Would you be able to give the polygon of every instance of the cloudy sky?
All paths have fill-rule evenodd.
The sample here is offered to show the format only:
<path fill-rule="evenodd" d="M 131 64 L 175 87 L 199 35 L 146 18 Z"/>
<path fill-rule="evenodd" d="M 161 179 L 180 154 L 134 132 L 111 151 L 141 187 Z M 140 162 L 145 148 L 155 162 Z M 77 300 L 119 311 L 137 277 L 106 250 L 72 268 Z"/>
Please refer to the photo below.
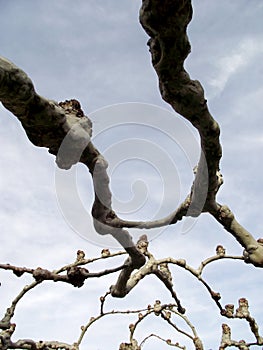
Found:
<path fill-rule="evenodd" d="M 187 195 L 193 178 L 192 169 L 198 158 L 198 144 L 196 132 L 178 116 L 160 98 L 157 79 L 151 64 L 147 44 L 147 37 L 137 20 L 141 1 L 85 0 L 70 1 L 34 0 L 0 0 L 0 54 L 13 62 L 31 76 L 38 94 L 57 101 L 74 98 L 80 101 L 85 113 L 91 117 L 94 127 L 94 142 L 109 161 L 109 172 L 112 178 L 113 206 L 120 215 L 129 219 L 152 219 L 169 214 Z M 210 110 L 220 125 L 223 150 L 221 169 L 224 176 L 224 184 L 218 196 L 219 201 L 230 206 L 239 221 L 257 238 L 262 236 L 262 185 L 263 123 L 262 119 L 263 29 L 262 23 L 263 3 L 256 0 L 214 0 L 193 1 L 194 17 L 188 29 L 192 52 L 185 65 L 192 78 L 200 80 L 205 89 Z M 0 185 L 1 197 L 0 221 L 1 233 L 0 244 L 1 262 L 22 266 L 55 269 L 74 261 L 77 249 L 85 250 L 87 257 L 96 257 L 104 246 L 113 250 L 120 249 L 112 239 L 97 237 L 92 227 L 89 212 L 94 197 L 88 171 L 81 165 L 67 173 L 56 170 L 55 159 L 46 150 L 34 147 L 27 139 L 18 121 L 1 106 L 0 111 L 1 172 Z M 90 280 L 80 289 L 49 283 L 44 284 L 27 295 L 18 307 L 14 319 L 17 324 L 16 338 L 52 339 L 73 343 L 79 336 L 80 326 L 99 313 L 99 296 L 104 294 L 117 278 L 116 274 L 97 280 Z M 158 257 L 185 258 L 190 265 L 197 267 L 200 261 L 214 254 L 217 244 L 223 244 L 229 254 L 240 255 L 243 248 L 208 215 L 202 215 L 197 221 L 184 221 L 174 227 L 149 233 L 151 251 Z M 222 293 L 222 304 L 236 303 L 240 297 L 248 298 L 252 315 L 256 317 L 263 333 L 261 270 L 238 262 L 231 261 L 214 264 L 207 268 L 205 276 L 215 290 Z M 185 272 L 175 268 L 175 286 L 190 319 L 204 343 L 206 349 L 218 347 L 223 319 L 201 285 Z M 113 317 L 98 322 L 87 334 L 83 343 L 83 349 L 117 349 L 120 343 L 128 340 L 128 324 L 135 320 Z M 156 299 L 171 303 L 170 295 L 154 278 L 147 278 L 124 300 L 109 300 L 108 309 L 144 308 Z M 1 271 L 0 308 L 1 315 L 30 278 L 25 277 L 18 279 L 10 273 Z M 189 344 L 167 327 L 162 328 L 160 319 L 151 318 L 138 333 L 138 341 L 150 333 L 160 331 L 163 337 Z M 252 339 L 245 322 L 229 322 L 234 340 Z M 143 348 L 155 350 L 165 346 L 152 339 Z M 105 265 L 94 265 L 94 271 L 103 269 Z M 142 232 L 131 231 L 135 238 Z"/>

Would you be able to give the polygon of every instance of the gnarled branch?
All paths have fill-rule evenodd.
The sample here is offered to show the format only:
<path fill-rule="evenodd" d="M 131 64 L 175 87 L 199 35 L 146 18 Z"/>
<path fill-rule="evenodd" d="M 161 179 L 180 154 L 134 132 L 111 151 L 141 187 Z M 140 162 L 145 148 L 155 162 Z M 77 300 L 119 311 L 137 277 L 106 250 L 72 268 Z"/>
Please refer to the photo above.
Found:
<path fill-rule="evenodd" d="M 159 78 L 159 86 L 162 98 L 172 106 L 174 110 L 180 114 L 192 124 L 199 131 L 201 147 L 201 153 L 194 182 L 189 199 L 189 208 L 186 215 L 198 216 L 201 212 L 209 212 L 221 223 L 226 230 L 232 234 L 245 249 L 244 255 L 247 262 L 259 267 L 263 267 L 263 247 L 260 241 L 256 241 L 253 236 L 236 221 L 232 213 L 216 202 L 216 194 L 222 182 L 218 176 L 220 159 L 222 155 L 222 151 L 219 138 L 220 132 L 219 126 L 210 113 L 204 95 L 204 91 L 199 81 L 192 80 L 184 68 L 184 62 L 190 52 L 191 47 L 186 33 L 187 27 L 192 18 L 192 9 L 191 0 L 143 0 L 140 15 L 140 22 L 150 38 L 149 43 L 153 66 Z"/>
<path fill-rule="evenodd" d="M 144 257 L 138 250 L 134 244 L 130 235 L 127 231 L 121 228 L 115 228 L 106 224 L 107 218 L 116 216 L 111 207 L 111 193 L 109 189 L 109 179 L 107 173 L 107 163 L 104 158 L 94 146 L 90 140 L 92 133 L 92 124 L 89 118 L 85 116 L 78 101 L 74 100 L 67 101 L 60 103 L 43 98 L 36 93 L 32 82 L 25 72 L 6 59 L 0 57 L 0 100 L 4 106 L 20 120 L 25 130 L 30 141 L 35 145 L 41 147 L 47 147 L 50 153 L 56 155 L 56 161 L 58 166 L 63 169 L 68 169 L 74 164 L 78 162 L 84 163 L 88 168 L 92 176 L 94 185 L 95 197 L 92 213 L 94 220 L 94 227 L 99 234 L 111 234 L 123 247 L 129 254 L 131 258 L 131 264 L 135 267 L 139 267 L 143 265 L 145 261 Z"/>

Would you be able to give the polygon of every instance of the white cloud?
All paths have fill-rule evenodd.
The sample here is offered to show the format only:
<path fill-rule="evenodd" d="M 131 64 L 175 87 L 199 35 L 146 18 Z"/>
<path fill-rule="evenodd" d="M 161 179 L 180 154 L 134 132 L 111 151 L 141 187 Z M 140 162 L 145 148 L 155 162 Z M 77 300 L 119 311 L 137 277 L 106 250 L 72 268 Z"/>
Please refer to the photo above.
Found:
<path fill-rule="evenodd" d="M 239 73 L 250 65 L 254 63 L 254 61 L 258 59 L 263 52 L 263 42 L 262 38 L 257 38 L 249 37 L 242 40 L 239 45 L 235 48 L 231 50 L 217 60 L 215 64 L 215 68 L 217 72 L 215 77 L 210 79 L 208 83 L 215 89 L 215 94 L 219 94 L 223 91 L 227 84 L 230 79 L 235 75 Z"/>
<path fill-rule="evenodd" d="M 107 104 L 137 100 L 162 105 L 155 74 L 150 64 L 150 58 L 146 44 L 147 39 L 138 23 L 138 12 L 139 2 L 123 1 L 117 4 L 114 0 L 88 1 L 78 1 L 71 12 L 72 3 L 68 0 L 61 2 L 34 0 L 21 3 L 1 1 L 0 27 L 2 34 L 0 41 L 3 53 L 28 72 L 38 89 L 49 98 L 79 98 L 88 112 Z M 1 226 L 0 251 L 4 262 L 17 263 L 30 267 L 57 268 L 73 261 L 77 249 L 83 249 L 88 257 L 99 255 L 101 248 L 83 240 L 68 226 L 58 208 L 54 183 L 54 158 L 45 151 L 33 147 L 27 140 L 19 124 L 1 107 L 0 135 L 1 139 L 1 194 Z M 79 327 L 99 311 L 98 297 L 105 292 L 116 279 L 116 275 L 101 279 L 88 280 L 83 289 L 64 288 L 59 284 L 47 283 L 48 287 L 29 293 L 24 305 L 18 306 L 18 321 L 17 334 L 22 338 L 31 336 L 32 318 L 35 324 L 33 336 L 42 338 L 41 333 L 45 329 L 44 339 L 55 338 L 57 330 L 61 341 L 66 336 L 74 342 L 80 332 Z M 224 168 L 230 179 L 224 178 L 231 204 L 241 222 L 247 221 L 253 231 L 261 228 L 261 174 L 242 164 L 242 173 L 237 170 L 236 160 L 249 164 L 237 144 L 237 124 L 241 125 L 244 135 L 250 131 L 243 143 L 252 142 L 248 135 L 257 135 L 253 140 L 254 149 L 262 147 L 259 124 L 262 117 L 259 109 L 251 111 L 251 106 L 262 106 L 262 90 L 256 90 L 255 84 L 251 82 L 252 99 L 246 99 L 237 82 L 235 92 L 235 101 L 230 97 L 216 106 L 216 114 L 222 115 L 221 121 L 224 125 L 226 109 L 239 111 L 238 120 L 229 112 L 223 133 L 229 133 L 224 152 L 229 151 L 230 157 Z M 251 78 L 245 70 L 255 63 L 260 74 L 263 39 L 246 33 L 246 28 L 235 34 L 217 28 L 214 23 L 231 25 L 231 14 L 227 16 L 223 5 L 218 7 L 217 16 L 212 18 L 209 10 L 216 6 L 209 1 L 201 3 L 196 0 L 195 4 L 203 14 L 202 21 L 196 21 L 197 34 L 201 37 L 213 31 L 216 53 L 209 67 L 208 79 L 205 69 L 198 67 L 199 80 L 206 79 L 217 97 L 234 77 L 238 83 L 242 72 L 245 82 Z M 171 255 L 180 258 L 186 257 L 188 262 L 195 266 L 206 257 L 213 254 L 217 244 L 222 243 L 229 253 L 240 253 L 243 249 L 213 219 L 203 215 L 189 233 L 182 235 L 180 224 L 171 228 L 151 242 L 150 248 L 159 258 Z M 196 322 L 200 336 L 209 334 L 209 344 L 213 349 L 217 346 L 221 320 L 216 316 L 212 325 L 211 317 L 217 311 L 212 300 L 207 301 L 207 295 L 200 283 L 190 282 L 191 276 L 184 277 L 184 270 L 175 269 L 174 281 L 176 289 Z M 245 293 L 251 298 L 251 310 L 255 304 L 258 318 L 262 324 L 260 293 L 261 287 L 257 277 L 251 278 L 261 272 L 244 264 L 241 277 L 231 278 L 237 271 L 236 266 L 223 264 L 219 269 L 216 264 L 207 274 L 218 291 L 223 290 L 226 302 L 233 303 Z M 160 282 L 145 278 L 126 299 L 116 299 L 109 302 L 109 308 L 129 308 L 153 302 L 157 294 L 164 303 L 169 292 L 164 292 Z M 128 322 L 108 318 L 102 327 L 100 323 L 85 337 L 86 345 L 97 350 L 96 336 L 103 348 L 106 338 L 108 349 L 128 338 Z M 24 281 L 7 272 L 1 273 L 1 314 L 21 288 Z M 240 0 L 228 2 L 240 22 L 261 23 L 261 14 L 256 12 L 253 20 L 246 17 L 246 12 L 239 13 Z M 251 195 L 248 178 L 259 184 L 255 195 L 260 199 L 247 209 L 247 197 Z M 80 176 L 82 195 L 89 196 L 90 174 L 86 171 Z M 210 59 L 200 44 L 198 61 L 206 65 Z M 260 151 L 249 153 L 249 159 L 261 164 Z M 234 47 L 224 47 L 226 35 L 238 45 Z M 150 350 L 160 349 L 160 343 L 156 341 Z M 151 199 L 158 204 L 157 188 Z M 121 322 L 121 332 L 112 335 L 112 329 L 118 330 Z M 148 173 L 144 170 L 140 177 L 147 179 Z M 93 229 L 90 223 L 84 228 L 89 232 Z M 92 271 L 99 271 L 100 267 L 92 265 Z M 207 323 L 219 328 L 211 328 L 207 331 Z M 180 175 L 184 181 L 187 176 L 183 171 Z M 45 42 L 38 40 L 42 32 Z M 190 59 L 196 59 L 194 49 Z M 88 198 L 85 203 L 91 204 L 92 198 Z M 204 47 L 209 50 L 206 37 Z M 241 111 L 245 116 L 241 123 Z M 152 178 L 150 185 L 156 186 Z M 210 73 L 216 67 L 216 74 Z M 242 290 L 246 283 L 247 291 Z M 79 20 L 84 12 L 85 17 Z M 229 284 L 233 290 L 229 292 Z"/>

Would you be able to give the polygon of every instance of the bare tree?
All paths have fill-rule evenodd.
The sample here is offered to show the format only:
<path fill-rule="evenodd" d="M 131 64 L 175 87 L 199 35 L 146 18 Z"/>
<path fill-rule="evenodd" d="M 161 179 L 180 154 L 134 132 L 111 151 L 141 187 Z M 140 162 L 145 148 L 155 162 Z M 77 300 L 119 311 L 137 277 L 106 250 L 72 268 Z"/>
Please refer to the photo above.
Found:
<path fill-rule="evenodd" d="M 120 350 L 141 349 L 148 340 L 154 337 L 169 346 L 181 349 L 187 349 L 182 343 L 163 338 L 162 334 L 151 333 L 139 342 L 135 335 L 136 331 L 145 319 L 154 315 L 171 327 L 171 333 L 184 335 L 190 341 L 194 349 L 204 349 L 201 337 L 187 316 L 183 301 L 177 294 L 171 267 L 176 266 L 189 273 L 204 286 L 223 318 L 242 319 L 247 322 L 254 337 L 254 341 L 237 341 L 232 338 L 230 327 L 224 322 L 222 326 L 222 336 L 219 349 L 230 347 L 245 349 L 263 345 L 263 339 L 260 335 L 257 323 L 250 313 L 247 299 L 241 295 L 236 309 L 233 304 L 221 305 L 221 294 L 213 289 L 202 274 L 206 266 L 220 260 L 232 259 L 251 264 L 258 268 L 263 267 L 263 238 L 256 238 L 239 223 L 228 206 L 218 203 L 217 194 L 223 182 L 220 166 L 222 151 L 220 141 L 220 127 L 209 111 L 201 82 L 191 79 L 184 67 L 185 60 L 190 52 L 190 44 L 186 33 L 187 27 L 192 18 L 192 6 L 190 0 L 180 1 L 162 0 L 143 0 L 140 15 L 140 23 L 150 38 L 148 42 L 152 59 L 152 64 L 157 74 L 162 97 L 174 110 L 191 123 L 200 135 L 200 159 L 194 171 L 194 180 L 184 201 L 169 216 L 153 221 L 128 221 L 119 217 L 112 206 L 112 194 L 110 188 L 110 179 L 107 172 L 108 162 L 92 142 L 92 121 L 84 113 L 79 102 L 75 99 L 58 102 L 44 98 L 37 94 L 31 80 L 22 70 L 6 59 L 0 58 L 0 98 L 3 106 L 19 119 L 29 139 L 35 146 L 48 148 L 49 152 L 56 157 L 57 166 L 62 169 L 69 169 L 75 164 L 79 162 L 86 166 L 92 178 L 94 191 L 94 201 L 91 213 L 95 230 L 101 235 L 110 235 L 120 243 L 124 250 L 113 254 L 107 248 L 103 249 L 100 256 L 87 258 L 82 250 L 78 251 L 75 260 L 71 263 L 52 271 L 42 268 L 27 268 L 2 263 L 0 269 L 12 271 L 18 278 L 28 273 L 33 280 L 22 289 L 7 309 L 0 322 L 0 349 L 64 349 L 75 350 L 80 348 L 83 338 L 94 323 L 109 315 L 124 314 L 135 315 L 134 322 L 129 325 L 130 338 L 128 343 L 120 343 Z M 16 325 L 12 322 L 17 306 L 26 294 L 39 285 L 48 281 L 66 283 L 78 288 L 82 287 L 87 279 L 99 278 L 120 271 L 116 282 L 106 286 L 109 290 L 99 299 L 100 311 L 83 326 L 78 339 L 72 344 L 55 341 L 37 341 L 29 339 L 14 340 Z M 238 241 L 244 252 L 241 256 L 228 255 L 224 247 L 218 243 L 215 253 L 200 263 L 198 269 L 188 265 L 186 260 L 173 257 L 156 258 L 150 249 L 146 231 L 158 227 L 173 225 L 187 216 L 198 217 L 204 213 L 209 214 Z M 109 296 L 123 298 L 147 275 L 153 275 L 161 281 L 172 297 L 173 303 L 162 303 L 159 299 L 142 309 L 106 311 L 105 304 Z M 90 272 L 87 265 L 100 260 L 114 260 L 116 256 L 128 255 L 122 263 L 96 272 Z M 138 242 L 134 242 L 129 230 L 134 228 L 144 230 Z"/>

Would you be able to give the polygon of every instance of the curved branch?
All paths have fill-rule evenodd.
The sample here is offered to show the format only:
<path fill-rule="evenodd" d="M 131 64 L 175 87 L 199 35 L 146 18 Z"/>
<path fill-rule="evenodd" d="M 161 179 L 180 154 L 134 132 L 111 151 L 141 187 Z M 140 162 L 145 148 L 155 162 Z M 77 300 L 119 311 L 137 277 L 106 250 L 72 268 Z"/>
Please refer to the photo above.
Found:
<path fill-rule="evenodd" d="M 109 179 L 107 173 L 107 162 L 90 141 L 92 133 L 92 124 L 88 117 L 84 115 L 79 102 L 75 100 L 66 101 L 59 104 L 54 101 L 48 100 L 40 96 L 35 92 L 33 84 L 29 77 L 20 69 L 6 59 L 0 57 L 0 100 L 4 106 L 20 120 L 30 141 L 35 145 L 41 147 L 47 147 L 50 153 L 56 155 L 56 162 L 59 167 L 63 169 L 68 169 L 74 164 L 81 162 L 87 166 L 92 176 L 94 185 L 95 197 L 92 213 L 94 220 L 94 227 L 99 234 L 111 234 L 123 247 L 129 254 L 131 258 L 131 262 L 136 268 L 142 266 L 145 261 L 144 257 L 135 246 L 129 233 L 121 228 L 113 228 L 106 224 L 107 219 L 116 216 L 111 207 L 111 193 L 109 187 Z"/>
<path fill-rule="evenodd" d="M 263 267 L 263 241 L 260 237 L 257 241 L 242 225 L 241 226 L 235 218 L 234 215 L 228 207 L 224 205 L 217 204 L 217 210 L 210 210 L 210 212 L 215 218 L 228 232 L 232 234 L 239 243 L 245 248 L 243 253 L 245 262 L 250 263 L 257 267 Z"/>
<path fill-rule="evenodd" d="M 220 128 L 209 112 L 205 98 L 203 89 L 199 81 L 195 80 L 191 80 L 184 68 L 184 62 L 190 51 L 190 44 L 186 33 L 186 29 L 192 17 L 192 11 L 191 0 L 165 0 L 161 1 L 155 0 L 143 0 L 140 16 L 140 22 L 150 38 L 148 43 L 152 57 L 152 63 L 159 79 L 159 87 L 163 99 L 171 105 L 175 111 L 191 122 L 194 127 L 198 130 L 200 136 L 202 152 L 200 158 L 197 171 L 191 200 L 194 215 L 200 214 L 205 206 L 213 205 L 218 186 L 218 182 L 216 173 L 219 169 L 219 162 L 222 155 L 221 146 L 219 140 Z"/>
<path fill-rule="evenodd" d="M 174 224 L 183 219 L 183 217 L 187 215 L 191 201 L 190 200 L 190 196 L 187 196 L 187 197 L 181 205 L 173 212 L 167 216 L 163 218 L 157 220 L 151 221 L 135 221 L 123 220 L 117 217 L 111 218 L 106 221 L 108 226 L 119 228 L 130 228 L 145 229 L 149 230 L 150 229 L 162 227 Z"/>
<path fill-rule="evenodd" d="M 15 310 L 18 303 L 24 296 L 26 293 L 42 282 L 43 281 L 35 281 L 30 284 L 31 285 L 26 285 L 12 302 L 11 306 L 7 309 L 5 314 L 1 321 L 0 322 L 0 328 L 3 329 L 9 329 L 11 324 L 10 323 L 11 320 L 14 315 Z"/>
<path fill-rule="evenodd" d="M 256 241 L 234 218 L 233 214 L 224 214 L 231 211 L 216 203 L 216 194 L 223 180 L 219 175 L 219 164 L 222 154 L 219 137 L 220 131 L 218 124 L 213 118 L 208 109 L 203 89 L 199 81 L 190 79 L 189 75 L 184 68 L 184 62 L 190 52 L 191 47 L 186 33 L 187 27 L 192 18 L 192 9 L 191 0 L 143 0 L 140 15 L 140 22 L 150 38 L 149 43 L 153 66 L 159 78 L 159 86 L 162 98 L 172 106 L 174 110 L 180 114 L 191 123 L 199 131 L 201 147 L 201 153 L 193 186 L 191 191 L 189 208 L 187 215 L 195 216 L 205 211 L 213 215 L 223 226 L 226 230 L 232 234 L 245 249 L 244 255 L 246 262 L 251 263 L 257 267 L 263 267 L 263 245 L 261 241 Z"/>

